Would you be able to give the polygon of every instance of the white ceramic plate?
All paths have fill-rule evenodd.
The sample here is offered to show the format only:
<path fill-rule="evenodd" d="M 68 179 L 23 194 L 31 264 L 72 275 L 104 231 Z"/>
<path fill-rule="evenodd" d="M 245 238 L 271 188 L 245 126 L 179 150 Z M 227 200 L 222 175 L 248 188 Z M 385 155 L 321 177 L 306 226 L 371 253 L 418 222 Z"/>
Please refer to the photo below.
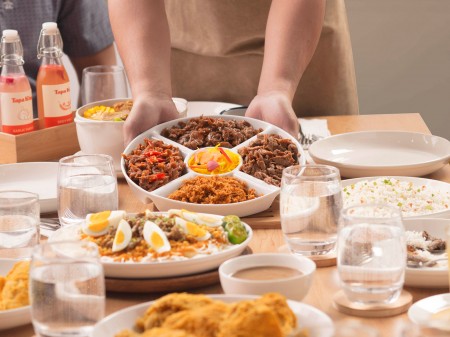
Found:
<path fill-rule="evenodd" d="M 362 132 L 353 132 L 327 137 L 312 144 L 309 149 L 309 153 L 316 163 L 332 165 L 338 167 L 343 177 L 351 178 L 371 176 L 390 175 L 419 176 L 427 175 L 441 168 L 449 163 L 450 155 L 450 141 L 441 137 L 419 133 L 395 131 L 366 131 Z"/>
<path fill-rule="evenodd" d="M 188 104 L 188 109 L 187 116 L 193 117 L 197 117 L 203 115 L 217 115 L 224 110 L 236 107 L 241 105 L 231 103 L 219 102 L 197 101 L 189 101 Z"/>
<path fill-rule="evenodd" d="M 27 306 L 8 310 L 0 310 L 0 330 L 8 329 L 19 326 L 27 324 L 31 322 L 31 317 L 30 306 Z M 5 276 L 12 268 L 17 261 L 12 259 L 0 259 L 0 275 Z"/>
<path fill-rule="evenodd" d="M 434 322 L 431 318 L 432 315 L 440 311 L 450 307 L 450 293 L 445 293 L 425 298 L 415 303 L 409 308 L 408 312 L 408 316 L 411 321 L 419 325 L 424 326 L 432 326 L 444 328 L 445 330 L 450 332 L 450 322 L 446 320 L 446 324 L 442 321 L 438 322 Z"/>
<path fill-rule="evenodd" d="M 177 261 L 143 262 L 136 263 L 130 262 L 123 263 L 119 262 L 102 262 L 104 268 L 105 276 L 110 277 L 126 279 L 159 278 L 188 275 L 200 273 L 218 268 L 221 263 L 232 257 L 240 255 L 248 245 L 252 238 L 253 234 L 251 227 L 244 223 L 248 234 L 247 238 L 243 243 L 235 245 L 225 250 L 207 255 L 200 256 L 185 260 Z M 80 225 L 73 225 L 60 228 L 48 239 L 52 242 L 79 239 L 80 229 Z M 154 213 L 158 215 L 163 213 Z M 131 212 L 129 215 L 134 216 Z"/>
<path fill-rule="evenodd" d="M 178 189 L 184 180 L 195 177 L 198 174 L 194 172 L 189 172 L 165 185 L 160 187 L 153 191 L 146 191 L 128 177 L 125 167 L 125 160 L 122 158 L 121 162 L 122 172 L 128 184 L 135 195 L 144 203 L 153 202 L 159 211 L 166 211 L 170 209 L 189 209 L 190 211 L 224 215 L 228 215 L 233 214 L 242 217 L 262 212 L 270 207 L 273 201 L 280 191 L 279 187 L 270 185 L 259 179 L 253 177 L 236 169 L 231 172 L 229 176 L 234 177 L 247 183 L 248 187 L 254 189 L 259 197 L 247 201 L 229 204 L 198 204 L 190 203 L 169 199 L 168 195 Z M 130 154 L 139 144 L 143 143 L 144 138 L 150 138 L 159 139 L 166 143 L 179 148 L 182 155 L 185 158 L 189 157 L 194 151 L 160 135 L 163 129 L 176 125 L 181 121 L 187 121 L 193 117 L 179 119 L 161 124 L 143 133 L 133 140 L 126 148 L 124 154 Z M 306 160 L 303 149 L 296 139 L 285 131 L 275 126 L 263 121 L 245 117 L 235 116 L 212 116 L 210 117 L 235 120 L 247 120 L 255 129 L 262 128 L 261 134 L 276 134 L 284 138 L 290 139 L 297 146 L 299 153 L 299 160 L 300 164 L 304 164 Z M 256 139 L 256 135 L 233 148 L 236 153 L 239 149 L 246 146 Z"/>
<path fill-rule="evenodd" d="M 435 191 L 439 192 L 442 196 L 446 196 L 448 201 L 450 197 L 450 184 L 448 183 L 430 179 L 422 178 L 409 177 L 399 176 L 387 176 L 390 178 L 394 178 L 400 181 L 408 182 L 412 182 L 414 186 L 426 186 L 427 191 Z M 404 219 L 405 218 L 450 218 L 450 208 L 442 211 L 434 212 L 426 214 L 408 215 L 403 214 Z M 368 180 L 369 182 L 377 179 L 382 177 L 366 177 L 364 178 L 359 178 L 343 180 L 341 184 L 343 189 L 346 187 L 361 181 Z M 345 191 L 344 194 L 344 205 L 347 206 L 345 202 Z"/>
<path fill-rule="evenodd" d="M 296 314 L 299 326 L 304 327 L 310 330 L 310 337 L 331 337 L 334 333 L 334 327 L 331 318 L 321 311 L 309 305 L 294 301 L 288 300 L 288 304 L 295 314 Z M 112 337 L 120 331 L 126 329 L 132 329 L 138 316 L 142 316 L 145 311 L 153 302 L 153 301 L 129 307 L 119 311 L 108 316 L 95 325 L 92 337 Z M 208 295 L 213 299 L 229 303 L 257 298 L 257 296 L 246 295 Z"/>
<path fill-rule="evenodd" d="M 447 263 L 448 262 L 444 261 L 437 266 L 426 268 L 406 268 L 405 277 L 405 285 L 407 286 L 425 288 L 448 288 L 449 284 L 449 277 Z M 450 224 L 450 219 L 444 219 L 421 218 L 417 219 L 403 219 L 405 230 L 421 232 L 425 230 L 432 236 L 446 240 L 446 229 Z M 436 258 L 440 256 L 437 255 Z"/>
<path fill-rule="evenodd" d="M 22 190 L 39 194 L 40 212 L 43 213 L 53 212 L 57 211 L 57 180 L 58 162 L 25 162 L 27 163 L 5 164 L 0 166 L 0 190 Z"/>

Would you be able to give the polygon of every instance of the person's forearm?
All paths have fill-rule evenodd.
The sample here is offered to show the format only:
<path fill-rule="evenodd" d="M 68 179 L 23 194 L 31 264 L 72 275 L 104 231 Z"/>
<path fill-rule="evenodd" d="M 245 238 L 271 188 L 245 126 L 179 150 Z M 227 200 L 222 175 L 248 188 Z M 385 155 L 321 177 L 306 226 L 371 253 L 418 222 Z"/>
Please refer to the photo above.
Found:
<path fill-rule="evenodd" d="M 271 6 L 267 23 L 265 38 L 265 45 L 263 67 L 258 88 L 258 94 L 263 94 L 272 91 L 281 91 L 287 94 L 291 100 L 292 100 L 301 77 L 313 55 L 319 39 L 323 23 L 325 8 L 325 0 L 273 0 Z"/>
<path fill-rule="evenodd" d="M 170 34 L 163 0 L 134 0 L 130 1 L 116 0 L 109 0 L 108 4 L 111 23 L 116 42 L 129 79 L 134 98 L 143 93 L 171 97 L 170 60 Z"/>

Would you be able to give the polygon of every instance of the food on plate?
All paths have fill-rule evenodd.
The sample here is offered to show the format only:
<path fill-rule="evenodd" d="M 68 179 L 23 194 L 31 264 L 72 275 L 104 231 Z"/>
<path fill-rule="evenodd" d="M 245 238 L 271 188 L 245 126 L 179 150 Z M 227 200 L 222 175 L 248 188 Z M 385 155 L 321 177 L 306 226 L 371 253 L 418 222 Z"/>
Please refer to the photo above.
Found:
<path fill-rule="evenodd" d="M 131 216 L 122 211 L 125 216 L 118 223 L 108 222 L 105 233 L 101 235 L 91 235 L 83 230 L 84 226 L 82 224 L 79 236 L 83 240 L 88 240 L 94 242 L 98 245 L 102 261 L 129 262 L 146 262 L 172 260 L 183 260 L 191 258 L 204 256 L 229 249 L 235 245 L 241 243 L 247 239 L 248 235 L 246 228 L 238 217 L 233 217 L 233 223 L 235 227 L 244 229 L 234 230 L 231 236 L 230 229 L 226 229 L 227 217 L 196 213 L 183 210 L 170 210 L 165 214 L 154 213 L 147 211 Z M 87 215 L 89 219 L 102 217 L 103 212 Z"/>
<path fill-rule="evenodd" d="M 188 163 L 188 167 L 192 170 L 198 173 L 208 175 L 214 175 L 226 173 L 230 172 L 236 168 L 240 164 L 240 159 L 239 155 L 235 153 L 228 149 L 217 146 L 215 147 L 206 148 L 198 150 L 189 158 Z"/>
<path fill-rule="evenodd" d="M 214 300 L 204 295 L 197 295 L 185 293 L 173 293 L 162 297 L 154 302 L 146 311 L 142 317 L 138 317 L 136 321 L 135 330 L 125 330 L 118 333 L 115 337 L 181 336 L 214 337 L 230 337 L 234 336 L 245 337 L 285 337 L 290 336 L 295 337 L 305 337 L 309 334 L 305 329 L 299 331 L 296 316 L 288 305 L 285 297 L 277 293 L 268 293 L 259 298 L 252 300 L 245 300 L 233 303 L 225 303 L 218 300 Z"/>
<path fill-rule="evenodd" d="M 178 122 L 178 124 L 166 129 L 162 130 L 161 135 L 179 143 L 184 146 L 193 150 L 204 147 L 213 147 L 217 145 L 227 148 L 234 147 L 262 131 L 262 129 L 255 129 L 248 121 L 206 117 L 205 116 L 192 118 L 186 122 Z"/>
<path fill-rule="evenodd" d="M 133 181 L 146 191 L 152 191 L 179 177 L 185 173 L 186 167 L 179 149 L 171 145 L 166 144 L 160 140 L 144 138 L 144 144 L 139 144 L 129 155 L 125 154 L 122 155 L 125 161 L 125 166 L 127 174 Z"/>
<path fill-rule="evenodd" d="M 93 236 L 98 236 L 103 235 L 107 232 L 109 227 L 118 227 L 119 223 L 124 217 L 126 213 L 125 211 L 111 211 L 107 210 L 109 211 L 105 211 L 87 215 L 85 220 L 82 225 L 82 230 L 85 234 Z"/>
<path fill-rule="evenodd" d="M 407 247 L 407 257 L 408 261 L 419 262 L 425 263 L 426 262 L 430 262 L 447 256 L 445 252 L 446 248 L 446 242 L 442 239 L 431 236 L 427 231 L 417 232 L 419 231 L 407 231 L 405 232 Z M 428 267 L 439 266 L 444 266 L 445 262 L 441 264 L 438 260 L 437 262 L 427 264 Z"/>
<path fill-rule="evenodd" d="M 127 118 L 131 110 L 133 105 L 133 101 L 125 101 L 123 102 L 119 102 L 115 104 L 111 107 L 112 106 L 95 106 L 84 111 L 83 117 L 90 119 L 102 121 L 125 121 Z"/>
<path fill-rule="evenodd" d="M 366 204 L 377 203 L 386 204 L 400 208 L 403 216 L 412 216 L 423 215 L 448 210 L 450 202 L 450 193 L 433 189 L 424 185 L 419 185 L 412 182 L 390 177 L 383 177 L 371 180 L 369 179 L 362 180 L 343 188 L 344 207 Z"/>
<path fill-rule="evenodd" d="M 13 267 L 5 277 L 0 276 L 0 310 L 7 310 L 29 305 L 28 287 L 30 262 L 28 261 L 21 261 L 16 263 L 15 263 Z"/>
<path fill-rule="evenodd" d="M 289 139 L 285 139 L 276 134 L 259 134 L 256 140 L 252 142 L 247 146 L 240 148 L 237 152 L 242 156 L 243 164 L 240 170 L 255 177 L 275 186 L 280 186 L 281 182 L 282 170 L 287 167 L 298 164 L 298 147 Z"/>
<path fill-rule="evenodd" d="M 175 191 L 171 193 L 168 197 L 170 199 L 191 203 L 202 204 L 225 204 L 241 202 L 257 198 L 255 190 L 248 188 L 246 183 L 233 177 L 214 176 L 210 177 L 197 176 L 183 181 L 182 185 Z"/>

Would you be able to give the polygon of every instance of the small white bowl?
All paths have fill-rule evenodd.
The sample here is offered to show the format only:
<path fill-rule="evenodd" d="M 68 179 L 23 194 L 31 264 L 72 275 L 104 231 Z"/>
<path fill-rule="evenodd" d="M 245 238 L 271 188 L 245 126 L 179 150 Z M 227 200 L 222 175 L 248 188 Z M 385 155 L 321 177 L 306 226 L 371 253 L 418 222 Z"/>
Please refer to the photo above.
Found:
<path fill-rule="evenodd" d="M 228 260 L 219 267 L 220 282 L 225 294 L 246 294 L 261 295 L 265 293 L 274 292 L 280 293 L 290 299 L 300 301 L 306 296 L 312 283 L 313 276 L 316 269 L 315 263 L 308 258 L 291 254 L 271 253 L 266 253 L 262 254 L 256 254 L 239 256 Z M 268 280 L 249 280 L 232 276 L 237 272 L 246 269 L 255 267 L 284 267 L 296 269 L 301 272 L 301 274 L 285 278 L 281 278 Z"/>
<path fill-rule="evenodd" d="M 119 98 L 93 102 L 85 105 L 76 110 L 75 120 L 77 135 L 81 151 L 85 154 L 105 154 L 110 155 L 113 159 L 115 168 L 117 172 L 121 171 L 120 162 L 121 164 L 121 155 L 125 148 L 123 140 L 123 121 L 102 121 L 90 119 L 84 117 L 84 112 L 92 107 L 101 105 L 108 106 L 112 106 L 117 103 L 131 100 L 131 98 Z M 180 98 L 172 98 L 180 114 L 180 118 L 186 116 L 187 112 L 187 100 Z"/>

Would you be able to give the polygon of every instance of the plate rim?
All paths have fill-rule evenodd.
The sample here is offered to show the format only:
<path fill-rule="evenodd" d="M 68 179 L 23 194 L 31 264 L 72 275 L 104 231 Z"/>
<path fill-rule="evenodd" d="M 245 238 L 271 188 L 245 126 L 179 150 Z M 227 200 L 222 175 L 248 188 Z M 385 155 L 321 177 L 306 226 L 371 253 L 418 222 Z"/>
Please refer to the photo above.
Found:
<path fill-rule="evenodd" d="M 322 325 L 322 328 L 326 329 L 327 334 L 321 337 L 331 337 L 334 332 L 334 324 L 330 316 L 326 313 L 311 305 L 298 301 L 287 299 L 287 303 L 294 312 L 297 318 L 305 308 L 316 315 L 320 316 L 327 325 Z M 157 299 L 145 302 L 126 307 L 112 313 L 106 316 L 94 326 L 94 330 L 92 332 L 92 337 L 99 337 L 98 332 L 95 331 L 108 321 L 114 320 L 127 313 L 140 310 L 144 312 L 146 308 L 153 304 Z M 249 300 L 262 297 L 258 295 L 248 295 L 226 294 L 204 294 L 207 296 L 215 300 L 228 299 L 230 303 L 234 301 Z M 292 306 L 303 309 L 296 312 Z"/>
<path fill-rule="evenodd" d="M 317 155 L 314 151 L 321 143 L 329 142 L 338 138 L 346 138 L 353 135 L 382 133 L 387 134 L 409 134 L 419 136 L 424 136 L 428 138 L 435 138 L 448 143 L 450 147 L 450 141 L 442 137 L 434 135 L 417 132 L 406 131 L 398 130 L 399 131 L 391 130 L 374 130 L 372 131 L 359 131 L 343 133 L 330 136 L 319 140 L 310 145 L 309 152 L 314 161 L 320 161 L 344 167 L 348 169 L 363 170 L 369 169 L 376 170 L 394 168 L 398 169 L 417 168 L 429 166 L 445 161 L 448 161 L 450 157 L 450 153 L 445 156 L 442 156 L 436 159 L 425 161 L 415 164 L 408 164 L 374 165 L 350 164 L 334 161 Z"/>
<path fill-rule="evenodd" d="M 412 304 L 407 313 L 409 319 L 413 322 L 417 324 L 419 324 L 428 318 L 426 317 L 422 319 L 417 319 L 415 312 L 421 304 L 421 303 L 425 303 L 431 301 L 431 302 L 435 299 L 441 298 L 445 298 L 447 302 L 447 304 L 450 304 L 450 293 L 441 293 L 443 294 L 439 294 L 426 297 Z M 437 312 L 435 311 L 427 311 L 429 317 L 430 314 Z"/>

